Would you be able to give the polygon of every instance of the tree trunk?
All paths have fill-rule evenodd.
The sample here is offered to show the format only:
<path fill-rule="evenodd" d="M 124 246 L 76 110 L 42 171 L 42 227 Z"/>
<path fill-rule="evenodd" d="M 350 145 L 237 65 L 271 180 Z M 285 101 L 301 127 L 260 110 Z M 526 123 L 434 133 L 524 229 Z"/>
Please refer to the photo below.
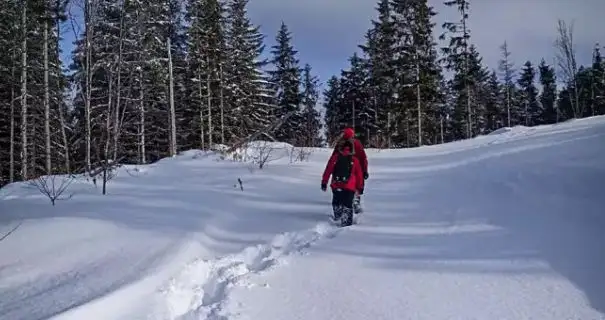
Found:
<path fill-rule="evenodd" d="M 45 143 L 46 172 L 47 175 L 51 175 L 52 173 L 51 145 L 50 120 L 50 99 L 49 76 L 49 63 L 48 50 L 49 50 L 48 41 L 49 41 L 48 22 L 46 15 L 43 26 L 44 39 L 43 40 L 44 78 L 44 121 Z"/>
<path fill-rule="evenodd" d="M 422 139 L 422 119 L 421 100 L 420 79 L 420 63 L 419 58 L 417 53 L 416 56 L 416 79 L 417 83 L 416 87 L 417 101 L 417 114 L 418 120 L 417 118 L 418 124 L 418 146 L 422 146 L 423 142 Z"/>
<path fill-rule="evenodd" d="M 206 78 L 207 86 L 207 92 L 208 96 L 207 97 L 208 119 L 208 127 L 209 143 L 209 147 L 212 148 L 213 143 L 213 139 L 212 116 L 212 98 L 211 81 L 212 81 L 211 77 L 210 58 L 208 57 L 206 58 L 207 66 L 207 80 Z"/>
<path fill-rule="evenodd" d="M 223 79 L 223 66 L 221 62 L 220 67 L 220 111 L 221 131 L 221 144 L 225 146 L 225 137 L 224 118 L 224 95 L 223 84 L 224 86 Z"/>
<path fill-rule="evenodd" d="M 9 182 L 12 183 L 14 182 L 15 164 L 14 154 L 15 144 L 15 89 L 11 83 L 11 91 L 10 114 L 10 136 L 9 159 Z M 15 67 L 13 62 L 11 73 L 11 78 L 15 80 Z"/>
<path fill-rule="evenodd" d="M 140 160 L 140 164 L 146 164 L 146 158 L 145 123 L 146 117 L 145 113 L 144 98 L 144 89 L 143 72 L 141 67 L 139 70 L 140 85 L 139 100 L 140 115 L 139 134 L 139 150 L 140 154 L 139 158 Z"/>
<path fill-rule="evenodd" d="M 171 40 L 169 36 L 167 39 L 168 62 L 169 64 L 169 88 L 170 110 L 171 131 L 170 138 L 170 152 L 171 156 L 175 156 L 177 152 L 176 137 L 176 118 L 174 100 L 174 89 L 173 68 L 172 63 L 171 44 Z"/>
<path fill-rule="evenodd" d="M 28 180 L 28 156 L 27 152 L 28 142 L 28 133 L 27 131 L 28 127 L 27 88 L 27 29 L 27 1 L 25 0 L 23 2 L 21 21 L 23 36 L 22 40 L 21 57 L 21 131 L 21 176 L 22 180 Z"/>
<path fill-rule="evenodd" d="M 61 132 L 63 143 L 64 152 L 65 168 L 66 173 L 71 174 L 70 153 L 70 149 L 69 142 L 66 130 L 66 125 L 63 104 L 61 100 L 60 82 L 57 80 L 57 93 L 59 97 L 57 100 L 57 107 L 58 115 L 61 127 Z M 56 51 L 57 57 L 60 57 L 60 37 L 57 37 L 56 47 Z M 57 16 L 56 27 L 56 34 L 59 35 L 61 30 L 60 27 L 61 23 L 59 22 Z M 56 70 L 57 74 L 61 74 L 61 65 L 57 63 Z M 57 0 L 56 4 L 57 12 L 60 6 L 61 1 Z"/>
<path fill-rule="evenodd" d="M 204 116 L 203 112 L 204 108 L 203 103 L 203 94 L 201 78 L 201 71 L 202 70 L 198 69 L 198 91 L 200 102 L 199 111 L 200 111 L 199 115 L 200 119 L 200 133 L 201 149 L 204 150 L 205 148 L 205 137 L 204 120 Z"/>
<path fill-rule="evenodd" d="M 85 140 L 86 142 L 85 151 L 86 173 L 87 171 L 90 175 L 91 169 L 91 113 L 92 69 L 92 64 L 91 60 L 92 56 L 91 39 L 92 26 L 91 15 L 92 15 L 90 2 L 93 0 L 85 0 L 85 6 L 84 15 L 86 34 L 85 38 L 86 48 L 85 52 L 86 56 L 85 77 L 86 75 L 85 86 L 86 93 L 84 101 L 85 105 Z"/>
<path fill-rule="evenodd" d="M 118 146 L 121 126 L 120 115 L 121 91 L 121 68 L 123 52 L 124 23 L 125 9 L 128 0 L 124 0 L 122 3 L 121 13 L 120 14 L 119 49 L 117 67 L 117 80 L 115 113 L 114 117 L 113 138 L 113 161 L 117 160 L 118 154 Z"/>

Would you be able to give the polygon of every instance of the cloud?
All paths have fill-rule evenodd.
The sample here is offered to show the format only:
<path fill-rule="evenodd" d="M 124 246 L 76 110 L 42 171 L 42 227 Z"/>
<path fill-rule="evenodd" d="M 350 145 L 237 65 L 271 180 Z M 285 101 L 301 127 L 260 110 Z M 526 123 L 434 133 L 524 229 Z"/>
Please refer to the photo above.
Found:
<path fill-rule="evenodd" d="M 557 35 L 556 28 L 557 19 L 561 18 L 570 23 L 574 20 L 575 38 L 579 63 L 589 63 L 595 42 L 605 43 L 605 35 L 602 31 L 602 14 L 605 10 L 605 1 L 601 0 L 483 0 L 470 2 L 469 24 L 472 42 L 477 46 L 485 64 L 491 68 L 496 68 L 500 55 L 499 47 L 506 39 L 516 66 L 520 68 L 527 59 L 536 64 L 543 58 L 548 62 L 552 62 L 555 52 L 553 44 Z M 339 73 L 340 69 L 347 67 L 347 58 L 357 49 L 357 45 L 363 42 L 364 33 L 370 26 L 370 20 L 375 18 L 377 1 L 373 0 L 250 0 L 249 11 L 253 22 L 261 25 L 269 43 L 273 43 L 276 32 L 282 20 L 286 22 L 293 34 L 293 40 L 301 61 L 310 63 L 325 82 L 329 76 Z M 455 9 L 444 7 L 443 1 L 428 0 L 438 13 L 434 21 L 436 23 L 435 34 L 441 33 L 441 23 L 446 19 L 458 19 Z"/>

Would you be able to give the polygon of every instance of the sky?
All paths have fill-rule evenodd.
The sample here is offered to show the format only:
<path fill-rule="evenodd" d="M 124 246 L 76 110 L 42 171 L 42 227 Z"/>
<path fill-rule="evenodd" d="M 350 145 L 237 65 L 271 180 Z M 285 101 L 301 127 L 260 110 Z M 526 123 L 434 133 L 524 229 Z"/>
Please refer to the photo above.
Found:
<path fill-rule="evenodd" d="M 553 45 L 557 35 L 557 19 L 563 19 L 569 24 L 574 22 L 574 33 L 578 63 L 589 64 L 595 44 L 605 45 L 605 35 L 602 14 L 605 10 L 605 0 L 482 0 L 470 2 L 469 23 L 471 34 L 471 42 L 476 45 L 485 65 L 491 69 L 497 68 L 501 53 L 499 48 L 503 42 L 507 41 L 512 60 L 518 70 L 528 60 L 537 65 L 543 57 L 548 63 L 553 61 L 555 54 Z M 306 63 L 310 64 L 323 87 L 331 76 L 340 74 L 340 70 L 348 67 L 348 59 L 363 41 L 364 35 L 376 15 L 377 0 L 249 0 L 248 11 L 252 22 L 260 26 L 262 31 L 266 36 L 267 54 L 274 43 L 276 33 L 282 21 L 287 24 L 292 34 L 293 46 L 298 52 L 301 67 Z M 441 24 L 446 20 L 460 19 L 455 10 L 445 7 L 442 0 L 429 0 L 429 4 L 433 6 L 438 14 L 434 17 L 436 37 L 441 33 Z M 64 37 L 64 63 L 72 48 L 73 32 L 68 32 Z"/>

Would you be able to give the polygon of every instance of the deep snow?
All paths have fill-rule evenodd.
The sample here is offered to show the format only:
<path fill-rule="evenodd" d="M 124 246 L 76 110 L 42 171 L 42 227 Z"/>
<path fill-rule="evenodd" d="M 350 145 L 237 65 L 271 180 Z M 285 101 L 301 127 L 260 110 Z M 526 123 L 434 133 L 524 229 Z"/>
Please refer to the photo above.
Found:
<path fill-rule="evenodd" d="M 222 160 L 194 151 L 147 166 L 122 168 L 108 187 L 109 194 L 104 196 L 90 182 L 80 179 L 70 186 L 71 199 L 60 201 L 53 207 L 36 189 L 23 182 L 0 189 L 0 237 L 21 223 L 14 232 L 0 242 L 0 319 L 283 319 L 605 319 L 605 197 L 605 117 L 594 117 L 551 126 L 508 128 L 486 136 L 449 144 L 405 150 L 369 150 L 370 172 L 360 224 L 345 229 L 329 225 L 330 195 L 319 190 L 320 177 L 330 150 L 315 149 L 309 161 L 290 163 L 287 146 L 277 145 L 276 156 L 263 170 L 252 170 L 252 164 Z M 242 179 L 244 190 L 240 190 L 237 178 Z"/>

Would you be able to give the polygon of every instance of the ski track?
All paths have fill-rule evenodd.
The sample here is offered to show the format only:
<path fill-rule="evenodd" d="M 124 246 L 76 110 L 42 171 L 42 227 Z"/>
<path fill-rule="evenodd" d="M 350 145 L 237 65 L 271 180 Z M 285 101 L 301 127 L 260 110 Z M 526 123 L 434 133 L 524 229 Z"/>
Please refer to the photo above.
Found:
<path fill-rule="evenodd" d="M 167 312 L 163 312 L 168 319 L 177 320 L 197 320 L 201 319 L 216 320 L 228 320 L 230 315 L 222 308 L 229 298 L 229 292 L 233 286 L 240 285 L 252 286 L 244 281 L 247 276 L 268 270 L 282 263 L 287 263 L 286 258 L 291 255 L 300 253 L 322 239 L 330 239 L 335 237 L 346 228 L 340 227 L 330 223 L 323 222 L 308 230 L 282 233 L 277 235 L 268 243 L 248 247 L 238 253 L 211 260 L 197 260 L 189 264 L 183 271 L 170 281 L 169 285 L 163 291 L 166 301 Z"/>

